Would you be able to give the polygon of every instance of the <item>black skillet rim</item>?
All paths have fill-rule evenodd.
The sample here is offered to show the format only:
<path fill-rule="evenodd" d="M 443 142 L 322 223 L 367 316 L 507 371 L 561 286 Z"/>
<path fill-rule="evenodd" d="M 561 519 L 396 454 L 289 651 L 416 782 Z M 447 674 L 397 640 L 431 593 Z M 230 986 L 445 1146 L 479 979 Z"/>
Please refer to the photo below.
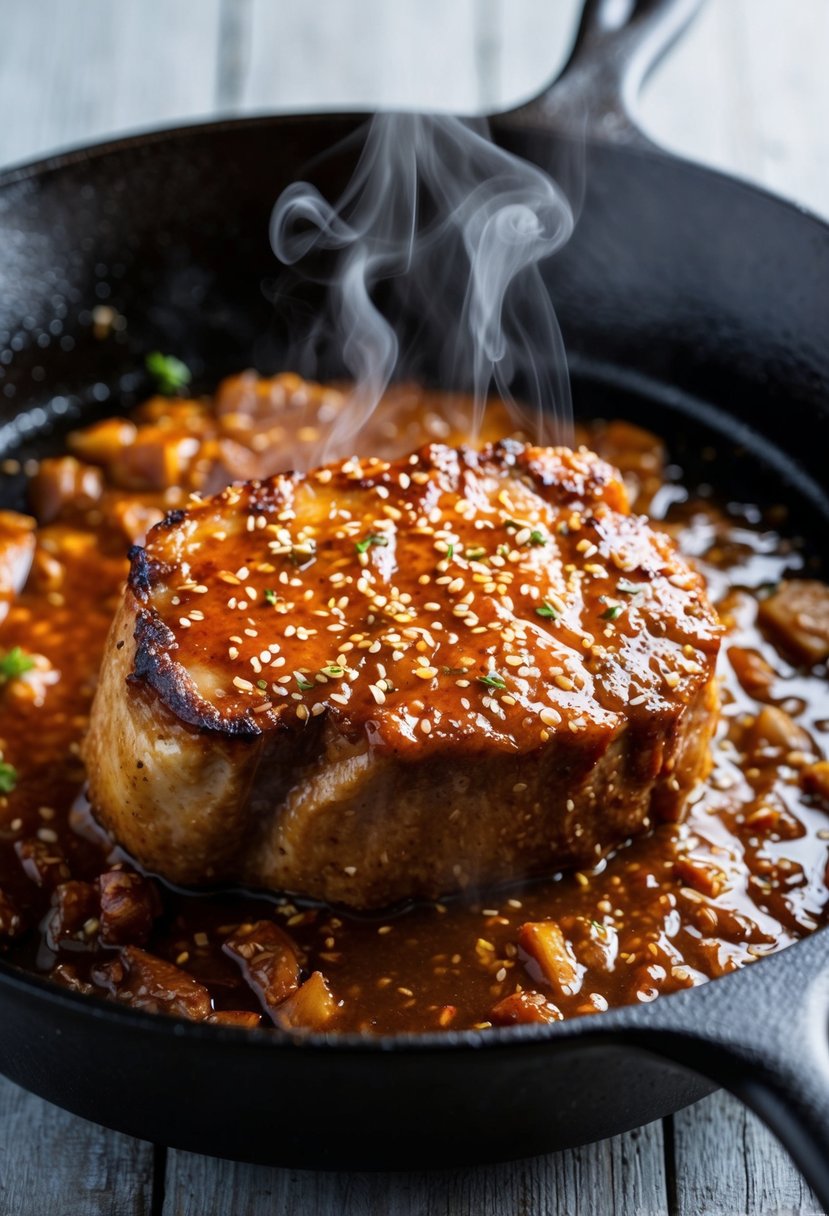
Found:
<path fill-rule="evenodd" d="M 87 1010 L 91 1018 L 132 1025 L 145 1032 L 237 1046 L 244 1050 L 283 1049 L 375 1055 L 471 1049 L 475 1052 L 556 1043 L 574 1039 L 604 1041 L 625 1037 L 631 1030 L 648 1031 L 650 1004 L 618 1006 L 594 1015 L 585 1015 L 550 1024 L 393 1034 L 287 1032 L 276 1027 L 245 1030 L 155 1014 L 115 1003 L 94 995 L 76 993 L 34 973 L 17 968 L 0 958 L 0 987 L 11 987 L 26 995 L 31 993 L 57 1008 Z M 368 121 L 372 111 L 332 111 L 262 114 L 149 128 L 88 144 L 82 144 L 0 170 L 0 191 L 50 174 L 61 169 L 117 153 L 195 135 L 202 136 L 292 122 L 301 124 L 319 122 L 327 118 L 348 123 Z M 829 235 L 829 224 L 812 210 L 747 181 L 654 147 L 624 148 L 644 158 L 677 162 L 686 170 L 762 198 L 810 222 L 825 235 Z M 786 954 L 820 933 L 829 932 L 829 925 L 757 960 L 749 966 L 696 987 L 657 997 L 659 1007 L 693 999 L 692 992 L 707 989 L 710 983 L 735 985 L 758 966 L 767 967 L 777 954 Z M 517 131 L 529 126 L 512 120 L 512 112 L 481 116 Z M 566 134 L 554 138 L 568 140 Z"/>
<path fill-rule="evenodd" d="M 778 956 L 785 955 L 819 935 L 829 933 L 829 926 L 823 926 L 803 938 L 757 959 L 739 970 L 696 986 L 657 997 L 654 1002 L 617 1006 L 593 1015 L 580 1015 L 560 1022 L 458 1030 L 441 1030 L 387 1034 L 347 1032 L 289 1032 L 275 1026 L 246 1029 L 194 1021 L 133 1008 L 95 995 L 75 992 L 33 972 L 27 972 L 0 959 L 0 989 L 10 987 L 60 1009 L 87 1010 L 91 1018 L 122 1025 L 132 1023 L 138 1031 L 240 1047 L 244 1050 L 303 1050 L 307 1052 L 358 1055 L 418 1054 L 468 1049 L 478 1053 L 485 1050 L 535 1047 L 577 1040 L 607 1043 L 628 1038 L 631 1032 L 665 1031 L 664 1020 L 655 1025 L 649 1011 L 654 1004 L 665 1012 L 667 1003 L 677 1013 L 676 1028 L 684 1031 L 688 1027 L 677 1004 L 694 1000 L 694 993 L 706 991 L 711 984 L 733 987 L 759 968 L 764 969 Z"/>
<path fill-rule="evenodd" d="M 286 123 L 316 123 L 326 119 L 347 123 L 364 123 L 374 116 L 374 111 L 345 110 L 339 111 L 261 113 L 239 117 L 229 117 L 206 122 L 197 119 L 172 126 L 149 127 L 88 144 L 71 145 L 54 153 L 31 160 L 25 160 L 0 169 L 0 190 L 69 166 L 97 159 L 110 154 L 195 135 L 210 135 Z M 581 140 L 563 133 L 551 132 L 541 123 L 528 123 L 515 117 L 520 111 L 508 110 L 484 115 L 460 115 L 463 121 L 482 120 L 516 132 L 536 130 L 560 142 L 580 142 L 649 159 L 670 161 L 695 174 L 716 180 L 782 207 L 813 223 L 829 235 L 829 221 L 811 209 L 755 183 L 662 149 L 657 145 L 620 147 L 612 142 L 595 139 Z"/>

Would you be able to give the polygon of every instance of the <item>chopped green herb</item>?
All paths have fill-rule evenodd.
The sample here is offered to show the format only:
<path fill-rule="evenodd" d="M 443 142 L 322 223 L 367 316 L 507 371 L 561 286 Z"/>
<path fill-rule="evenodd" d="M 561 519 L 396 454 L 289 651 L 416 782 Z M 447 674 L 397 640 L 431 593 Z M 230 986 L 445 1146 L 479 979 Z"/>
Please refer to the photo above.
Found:
<path fill-rule="evenodd" d="M 345 674 L 342 666 L 338 664 L 329 664 L 321 669 L 321 674 L 331 678 L 340 678 Z"/>
<path fill-rule="evenodd" d="M 371 534 L 362 540 L 355 543 L 355 549 L 360 554 L 364 554 L 371 546 L 384 547 L 388 546 L 389 541 L 387 536 L 382 534 Z"/>
<path fill-rule="evenodd" d="M 311 691 L 314 687 L 313 682 L 309 682 L 301 673 L 295 672 L 295 677 L 299 690 L 302 692 Z"/>
<path fill-rule="evenodd" d="M 0 793 L 6 794 L 14 790 L 16 786 L 18 778 L 17 770 L 10 764 L 4 761 L 0 757 Z"/>
<path fill-rule="evenodd" d="M 192 377 L 190 370 L 182 361 L 171 355 L 165 355 L 156 351 L 147 355 L 145 362 L 147 370 L 153 378 L 159 391 L 165 395 L 173 395 L 190 384 Z"/>
<path fill-rule="evenodd" d="M 446 555 L 446 561 L 452 561 L 454 554 L 454 544 L 450 543 L 447 548 Z"/>
<path fill-rule="evenodd" d="M 624 605 L 616 604 L 608 607 L 602 614 L 602 619 L 609 621 L 616 621 L 624 610 Z"/>
<path fill-rule="evenodd" d="M 0 658 L 0 684 L 14 680 L 33 668 L 35 664 L 34 659 L 23 651 L 19 646 L 15 646 Z"/>
<path fill-rule="evenodd" d="M 278 598 L 276 591 L 267 587 L 264 591 L 264 600 L 270 605 L 275 605 Z"/>
<path fill-rule="evenodd" d="M 484 557 L 486 554 L 485 548 L 479 546 L 477 547 L 472 547 L 467 549 L 465 553 L 467 560 L 477 560 Z"/>
<path fill-rule="evenodd" d="M 548 538 L 539 529 L 532 529 L 529 534 L 528 543 L 535 546 L 546 545 Z M 527 525 L 510 518 L 504 519 L 504 525 L 508 530 L 517 531 L 521 531 L 527 527 Z"/>
<path fill-rule="evenodd" d="M 495 672 L 491 672 L 486 675 L 477 677 L 478 681 L 487 686 L 493 688 L 502 689 L 506 689 L 506 684 L 502 677 Z"/>
<path fill-rule="evenodd" d="M 257 681 L 257 687 L 262 690 L 265 691 L 268 687 L 266 679 L 261 679 Z"/>
<path fill-rule="evenodd" d="M 555 620 L 559 619 L 561 613 L 545 599 L 540 606 L 536 608 L 536 614 L 541 617 Z"/>
<path fill-rule="evenodd" d="M 594 930 L 599 934 L 606 937 L 606 926 L 602 923 L 591 919 L 589 923 Z"/>
<path fill-rule="evenodd" d="M 647 588 L 647 584 L 638 584 L 622 579 L 617 583 L 617 590 L 621 593 L 631 595 L 636 595 Z"/>
<path fill-rule="evenodd" d="M 498 546 L 497 555 L 503 558 L 509 557 L 510 550 L 509 545 L 503 544 Z"/>

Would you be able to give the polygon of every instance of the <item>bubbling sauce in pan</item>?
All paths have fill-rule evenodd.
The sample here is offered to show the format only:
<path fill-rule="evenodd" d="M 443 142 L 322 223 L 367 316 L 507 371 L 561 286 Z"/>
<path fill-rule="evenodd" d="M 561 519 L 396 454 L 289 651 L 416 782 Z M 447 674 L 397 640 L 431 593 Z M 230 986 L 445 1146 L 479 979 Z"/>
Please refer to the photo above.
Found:
<path fill-rule="evenodd" d="M 7 960 L 63 985 L 159 1012 L 244 1026 L 262 1024 L 336 1031 L 399 1032 L 558 1020 L 667 994 L 724 975 L 809 933 L 827 922 L 829 833 L 829 591 L 804 573 L 801 552 L 752 506 L 724 510 L 665 476 L 661 441 L 627 424 L 593 425 L 578 437 L 624 471 L 638 507 L 669 532 L 704 574 L 727 631 L 721 652 L 722 714 L 712 752 L 713 768 L 679 824 L 661 823 L 589 872 L 566 873 L 443 902 L 360 916 L 321 906 L 241 892 L 181 892 L 140 873 L 98 826 L 83 796 L 85 774 L 79 756 L 105 637 L 126 573 L 125 547 L 193 490 L 211 492 L 231 479 L 265 476 L 290 463 L 311 461 L 320 428 L 340 406 L 339 394 L 286 377 L 263 382 L 248 374 L 226 383 L 209 403 L 153 398 L 134 419 L 97 424 L 69 441 L 73 456 L 43 462 L 29 486 L 38 526 L 32 571 L 0 627 L 0 945 Z M 463 398 L 398 387 L 378 413 L 365 447 L 390 456 L 434 437 L 449 442 L 461 436 L 468 406 Z M 510 431 L 509 420 L 497 406 L 487 415 L 487 438 Z M 16 528 L 11 515 L 0 529 L 0 545 Z"/>

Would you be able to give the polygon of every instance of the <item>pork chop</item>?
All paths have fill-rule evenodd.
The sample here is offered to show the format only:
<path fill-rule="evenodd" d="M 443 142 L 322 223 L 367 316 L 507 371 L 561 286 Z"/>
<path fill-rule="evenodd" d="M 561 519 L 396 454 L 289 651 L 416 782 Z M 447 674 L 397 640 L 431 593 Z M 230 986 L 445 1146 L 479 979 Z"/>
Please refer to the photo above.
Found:
<path fill-rule="evenodd" d="M 503 442 L 480 450 L 432 445 L 401 461 L 349 460 L 315 470 L 235 487 L 169 515 L 132 554 L 131 575 L 108 641 L 85 750 L 91 799 L 102 822 L 143 866 L 179 884 L 237 882 L 367 909 L 571 866 L 586 867 L 657 820 L 678 818 L 696 781 L 705 773 L 717 709 L 714 669 L 721 631 L 700 576 L 688 567 L 669 538 L 630 511 L 620 474 L 592 453 Z"/>

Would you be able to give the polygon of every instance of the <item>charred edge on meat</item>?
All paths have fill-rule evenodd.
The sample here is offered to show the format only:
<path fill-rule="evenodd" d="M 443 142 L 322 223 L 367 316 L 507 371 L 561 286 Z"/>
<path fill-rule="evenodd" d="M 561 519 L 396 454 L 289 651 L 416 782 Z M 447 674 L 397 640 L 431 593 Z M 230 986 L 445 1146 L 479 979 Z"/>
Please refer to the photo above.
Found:
<path fill-rule="evenodd" d="M 225 716 L 200 696 L 186 671 L 166 651 L 176 645 L 174 635 L 153 610 L 138 609 L 134 633 L 136 648 L 133 664 L 133 670 L 127 678 L 129 685 L 143 684 L 152 689 L 167 708 L 183 722 L 204 733 L 217 733 L 229 738 L 255 740 L 263 734 L 257 723 L 246 715 Z"/>
<path fill-rule="evenodd" d="M 128 579 L 128 585 L 138 600 L 145 604 L 152 589 L 159 581 L 172 572 L 169 566 L 150 558 L 145 548 L 140 545 L 132 545 L 127 554 L 131 564 Z M 186 517 L 186 512 L 181 512 L 181 519 L 166 524 L 168 528 L 176 526 Z M 167 521 L 162 521 L 157 526 L 162 529 Z"/>

